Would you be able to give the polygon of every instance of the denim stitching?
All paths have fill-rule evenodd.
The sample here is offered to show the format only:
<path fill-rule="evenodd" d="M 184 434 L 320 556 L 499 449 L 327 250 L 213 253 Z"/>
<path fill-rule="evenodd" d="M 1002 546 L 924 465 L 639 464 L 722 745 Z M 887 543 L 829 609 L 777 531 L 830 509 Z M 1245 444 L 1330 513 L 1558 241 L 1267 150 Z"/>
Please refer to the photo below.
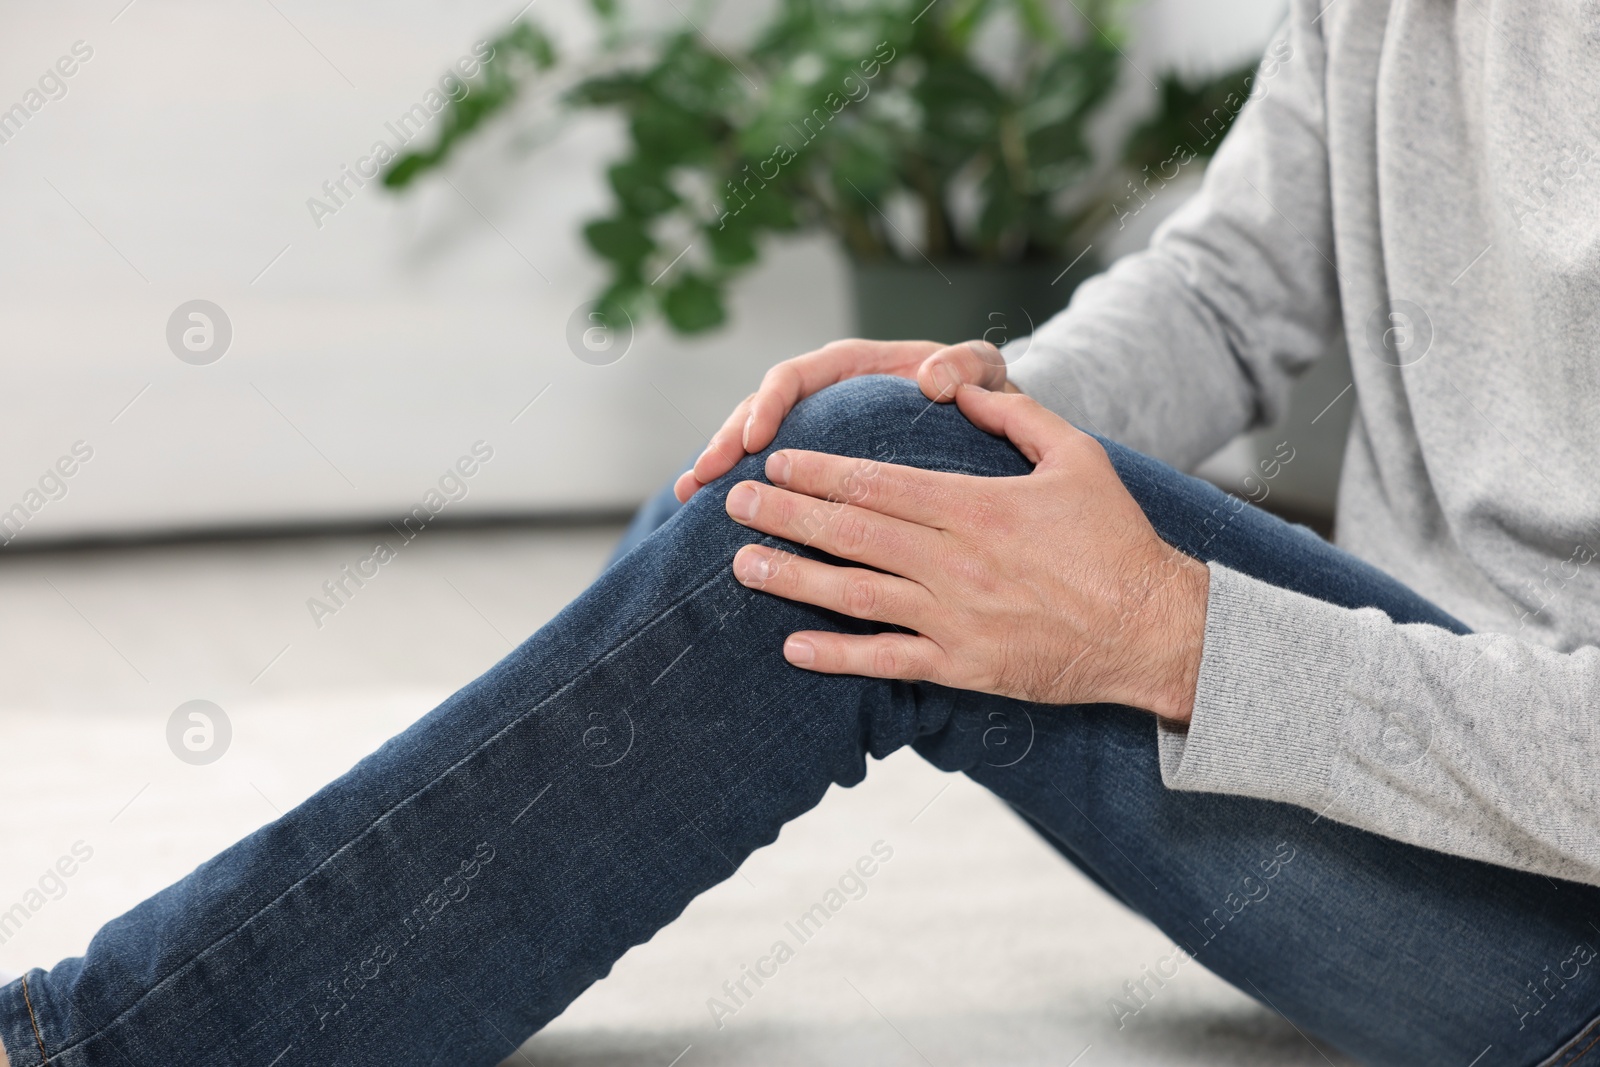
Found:
<path fill-rule="evenodd" d="M 26 1005 L 33 1031 L 38 1047 L 41 1059 L 41 1067 L 48 1067 L 49 1059 L 34 1009 L 31 1000 L 26 977 L 22 977 L 21 983 Z"/>
<path fill-rule="evenodd" d="M 588 664 L 568 682 L 526 711 L 437 776 L 381 814 L 366 827 L 276 897 L 235 927 L 208 945 L 143 994 L 115 1017 L 60 1051 L 66 1054 L 109 1031 L 160 989 L 275 906 L 309 879 L 325 868 L 402 808 L 451 774 L 547 704 L 578 684 L 600 665 L 647 632 L 654 625 L 696 597 L 723 575 L 723 568 L 719 566 L 712 574 L 661 612 L 651 624 L 632 634 Z"/>
<path fill-rule="evenodd" d="M 1594 1038 L 1567 1063 L 1570 1064 L 1575 1064 L 1580 1060 L 1586 1058 L 1589 1052 L 1594 1050 L 1597 1044 L 1600 1044 L 1600 1034 L 1596 1034 Z M 1594 1028 L 1595 1024 L 1592 1023 L 1590 1029 Z M 1595 1021 L 1600 1024 L 1600 1019 Z"/>
<path fill-rule="evenodd" d="M 1586 1057 L 1600 1045 L 1600 1017 L 1597 1017 L 1582 1030 L 1548 1058 L 1540 1062 L 1539 1067 L 1570 1067 Z M 1576 1049 L 1577 1044 L 1587 1037 L 1591 1037 L 1587 1045 L 1580 1049 Z"/>
<path fill-rule="evenodd" d="M 651 624 L 630 635 L 587 665 L 567 683 L 518 717 L 455 764 L 380 815 L 367 827 L 251 916 L 204 948 L 143 994 L 115 1017 L 60 1051 L 67 1053 L 109 1031 L 160 989 L 275 906 L 305 882 L 322 870 L 396 812 L 459 768 L 550 701 L 555 699 L 577 684 L 601 664 L 640 637 L 655 624 L 696 597 L 723 575 L 723 568 L 719 566 L 709 576 L 662 611 Z M 964 465 L 931 463 L 925 468 L 947 473 L 959 473 L 977 477 L 993 477 L 974 471 Z M 40 1067 L 48 1067 L 47 1059 Z M 41 1055 L 44 1047 L 40 1038 Z"/>

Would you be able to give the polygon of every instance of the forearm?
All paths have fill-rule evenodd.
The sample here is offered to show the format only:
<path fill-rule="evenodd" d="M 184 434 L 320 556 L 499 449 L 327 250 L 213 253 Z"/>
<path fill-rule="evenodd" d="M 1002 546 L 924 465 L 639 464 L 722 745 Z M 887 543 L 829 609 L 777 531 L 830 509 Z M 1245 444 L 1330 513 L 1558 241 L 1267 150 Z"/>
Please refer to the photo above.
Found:
<path fill-rule="evenodd" d="M 1502 634 L 1464 635 L 1433 625 L 1401 625 L 1379 611 L 1346 609 L 1262 583 L 1227 569 L 1213 568 L 1204 658 L 1199 671 L 1193 718 L 1187 732 L 1165 731 L 1162 736 L 1163 777 L 1171 787 L 1246 795 L 1298 804 L 1322 815 L 1415 845 L 1551 876 L 1600 885 L 1600 784 L 1593 775 L 1600 753 L 1594 718 L 1600 703 L 1600 650 L 1587 647 L 1567 655 Z"/>
<path fill-rule="evenodd" d="M 1169 787 L 1279 800 L 1411 845 L 1600 886 L 1600 784 L 1592 770 L 1600 760 L 1600 648 L 1563 653 L 1504 634 L 1472 634 L 1465 625 L 1388 574 L 1201 481 L 1176 475 L 1151 459 L 1108 441 L 1105 446 L 1124 485 L 1167 545 L 1210 566 L 1204 625 L 1190 724 L 1160 727 L 1163 779 Z"/>

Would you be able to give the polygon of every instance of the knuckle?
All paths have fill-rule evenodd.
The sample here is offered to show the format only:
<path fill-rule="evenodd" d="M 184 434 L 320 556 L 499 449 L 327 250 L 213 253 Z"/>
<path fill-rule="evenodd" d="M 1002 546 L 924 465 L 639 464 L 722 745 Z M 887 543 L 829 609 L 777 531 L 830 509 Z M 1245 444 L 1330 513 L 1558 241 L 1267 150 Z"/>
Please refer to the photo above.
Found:
<path fill-rule="evenodd" d="M 787 531 L 793 529 L 795 524 L 794 506 L 784 493 L 771 491 L 764 486 L 758 486 L 756 490 L 757 496 L 757 514 L 756 525 L 776 531 Z"/>
<path fill-rule="evenodd" d="M 979 487 L 967 494 L 963 506 L 967 520 L 978 527 L 987 528 L 994 526 L 1001 510 L 1000 502 L 994 491 L 984 487 Z"/>
<path fill-rule="evenodd" d="M 900 497 L 924 512 L 940 516 L 954 516 L 959 514 L 967 497 L 965 487 L 956 490 L 942 483 L 917 480 L 896 487 Z"/>
<path fill-rule="evenodd" d="M 827 474 L 826 457 L 809 449 L 801 448 L 788 448 L 784 453 L 790 464 L 789 482 L 791 486 L 805 485 L 808 491 L 813 491 L 825 485 Z"/>
<path fill-rule="evenodd" d="M 983 377 L 986 370 L 995 363 L 1003 362 L 997 348 L 990 342 L 980 339 L 964 342 L 960 347 L 964 367 L 978 377 Z"/>
<path fill-rule="evenodd" d="M 810 509 L 796 519 L 783 524 L 783 533 L 790 539 L 806 546 L 812 546 L 826 533 L 826 522 L 815 509 Z"/>
<path fill-rule="evenodd" d="M 1110 459 L 1103 445 L 1094 437 L 1072 426 L 1070 434 L 1066 435 L 1066 447 L 1082 462 L 1086 463 L 1110 465 Z"/>
<path fill-rule="evenodd" d="M 874 483 L 877 476 L 876 465 L 870 462 L 856 462 L 849 467 L 841 480 L 841 498 L 853 504 L 861 505 L 875 498 L 880 494 L 874 493 Z"/>
<path fill-rule="evenodd" d="M 791 359 L 776 364 L 768 370 L 764 376 L 760 387 L 755 395 L 781 392 L 785 383 L 791 381 L 798 381 L 800 373 L 795 364 L 797 360 Z"/>
<path fill-rule="evenodd" d="M 846 511 L 840 514 L 834 525 L 834 540 L 839 553 L 849 557 L 857 557 L 869 551 L 875 539 L 874 527 L 861 515 Z"/>
<path fill-rule="evenodd" d="M 996 584 L 992 566 L 979 556 L 971 553 L 957 551 L 948 554 L 941 569 L 951 577 L 959 588 L 982 592 L 989 592 Z"/>
<path fill-rule="evenodd" d="M 863 575 L 846 579 L 843 591 L 842 602 L 847 614 L 854 617 L 868 619 L 875 618 L 881 602 L 881 597 L 877 588 L 870 578 Z"/>
<path fill-rule="evenodd" d="M 871 661 L 874 674 L 882 677 L 897 678 L 903 674 L 902 659 L 895 647 L 887 642 L 878 642 L 872 652 Z"/>

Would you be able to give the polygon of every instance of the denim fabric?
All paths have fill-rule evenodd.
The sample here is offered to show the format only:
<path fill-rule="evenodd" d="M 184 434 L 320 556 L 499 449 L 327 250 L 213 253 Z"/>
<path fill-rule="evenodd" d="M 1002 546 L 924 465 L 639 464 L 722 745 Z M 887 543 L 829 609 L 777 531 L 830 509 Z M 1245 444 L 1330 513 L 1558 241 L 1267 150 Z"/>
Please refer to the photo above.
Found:
<path fill-rule="evenodd" d="M 41 1064 L 33 1026 L 58 1067 L 495 1064 L 659 928 L 837 784 L 856 784 L 874 758 L 910 743 L 940 768 L 967 773 L 1015 807 L 1085 871 L 1223 978 L 1363 1060 L 1380 1064 L 1535 1065 L 1600 1015 L 1600 967 L 1572 965 L 1577 946 L 1599 944 L 1600 891 L 1401 845 L 1285 805 L 1164 788 L 1150 716 L 1114 706 L 1051 708 L 933 686 L 811 674 L 786 665 L 779 650 L 787 632 L 824 625 L 865 633 L 866 625 L 744 589 L 729 574 L 732 553 L 758 536 L 724 516 L 722 496 L 737 479 L 762 477 L 760 455 L 695 497 L 512 654 L 311 799 L 100 930 L 85 955 L 0 989 L 0 1032 L 16 1067 Z M 1118 471 L 1165 539 L 1191 553 L 1341 604 L 1379 606 L 1398 619 L 1461 626 L 1392 580 L 1315 538 L 1139 455 L 1108 445 Z M 1013 448 L 897 379 L 860 378 L 805 400 L 784 424 L 776 444 L 989 476 L 1024 475 L 1029 466 Z"/>

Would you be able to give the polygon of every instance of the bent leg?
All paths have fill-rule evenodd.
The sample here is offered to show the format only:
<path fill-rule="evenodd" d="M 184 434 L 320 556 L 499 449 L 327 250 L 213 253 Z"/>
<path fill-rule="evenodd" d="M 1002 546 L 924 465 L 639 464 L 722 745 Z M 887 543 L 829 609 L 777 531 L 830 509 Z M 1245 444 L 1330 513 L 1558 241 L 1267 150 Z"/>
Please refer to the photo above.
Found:
<path fill-rule="evenodd" d="M 86 955 L 0 991 L 0 1031 L 17 1067 L 37 1067 L 33 1020 L 52 1064 L 492 1064 L 554 1016 L 630 946 L 646 939 L 836 783 L 859 781 L 865 760 L 912 742 L 940 766 L 968 771 L 1048 830 L 1105 884 L 1176 937 L 1193 922 L 1192 949 L 1204 963 L 1300 1022 L 1378 1062 L 1451 1062 L 1528 978 L 1565 960 L 1596 892 L 1461 861 L 1375 838 L 1278 804 L 1169 792 L 1160 786 L 1151 720 L 1119 708 L 1047 708 L 941 688 L 799 672 L 781 659 L 782 638 L 795 629 L 867 626 L 744 589 L 728 572 L 734 550 L 757 535 L 722 514 L 722 495 L 738 478 L 761 477 L 758 455 L 695 499 L 514 653 L 318 795 L 100 931 Z M 1016 451 L 898 380 L 860 379 L 810 397 L 787 421 L 776 443 L 987 476 L 1027 472 Z M 1244 512 L 1197 550 L 1281 585 L 1318 579 L 1339 603 L 1369 603 L 1407 618 L 1434 611 L 1388 578 L 1265 516 Z M 1119 472 L 1168 540 L 1190 549 L 1221 494 L 1132 454 L 1112 450 Z M 1589 995 L 1582 977 L 1497 1043 L 1483 1067 L 1503 1053 L 1554 1048 Z"/>
<path fill-rule="evenodd" d="M 822 797 L 830 784 L 860 781 L 868 753 L 878 757 L 947 726 L 956 696 L 951 690 L 804 672 L 782 660 L 783 639 L 796 629 L 864 625 L 750 591 L 731 578 L 733 553 L 758 535 L 726 518 L 721 497 L 737 478 L 761 476 L 762 458 L 752 457 L 683 510 L 508 657 L 314 797 L 100 930 L 85 955 L 0 990 L 0 1033 L 16 1067 L 121 1065 L 494 1064 L 555 1016 L 633 945 L 641 943 Z M 1023 473 L 1028 467 L 1008 444 L 975 431 L 964 419 L 916 418 L 896 388 L 870 381 L 811 398 L 785 422 L 777 447 L 826 448 L 974 473 Z"/>
<path fill-rule="evenodd" d="M 1170 791 L 1161 782 L 1154 725 L 1148 715 L 1114 707 L 1053 708 L 963 693 L 946 729 L 919 739 L 917 749 L 943 769 L 962 770 L 1006 801 L 1041 835 L 1108 892 L 1158 925 L 1182 949 L 1152 960 L 1121 989 L 1108 990 L 1107 1011 L 1125 1028 L 1137 1027 L 1192 958 L 1314 1033 L 1375 1064 L 1476 1063 L 1478 1067 L 1537 1064 L 1561 1045 L 1569 1048 L 1551 1063 L 1570 1063 L 1590 1047 L 1600 1053 L 1600 942 L 1600 890 L 1438 854 L 1344 826 L 1304 809 L 1246 798 Z M 1345 607 L 1379 607 L 1393 618 L 1466 632 L 1462 624 L 1393 579 L 1316 537 L 1115 443 L 1102 441 L 1122 480 L 1164 539 L 1189 554 Z M 925 401 L 908 387 L 897 401 L 879 398 L 872 421 L 948 420 L 949 407 L 927 411 Z M 651 532 L 647 516 L 618 550 L 625 553 Z M 658 522 L 672 511 L 664 495 L 649 513 Z"/>

